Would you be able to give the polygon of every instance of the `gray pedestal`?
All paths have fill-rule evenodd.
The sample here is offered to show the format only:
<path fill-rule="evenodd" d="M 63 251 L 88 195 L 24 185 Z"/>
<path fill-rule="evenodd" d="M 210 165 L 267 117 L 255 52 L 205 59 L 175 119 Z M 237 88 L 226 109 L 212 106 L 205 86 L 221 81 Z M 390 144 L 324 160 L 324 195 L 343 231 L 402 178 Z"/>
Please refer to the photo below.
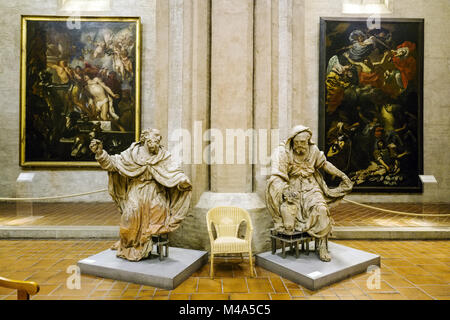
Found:
<path fill-rule="evenodd" d="M 256 255 L 256 264 L 283 277 L 299 284 L 310 290 L 316 290 L 323 287 L 360 273 L 365 272 L 370 265 L 380 266 L 380 256 L 345 246 L 329 242 L 329 251 L 332 259 L 329 263 L 320 261 L 318 255 L 312 251 L 307 255 L 302 252 L 299 258 L 289 254 L 283 259 L 281 255 L 281 250 L 277 250 L 276 254 L 272 254 L 270 251 Z M 314 243 L 311 243 L 311 251 L 314 247 Z"/>
<path fill-rule="evenodd" d="M 158 256 L 154 255 L 149 259 L 134 262 L 124 259 L 116 257 L 117 251 L 109 249 L 77 262 L 82 274 L 86 274 L 123 281 L 152 286 L 164 289 L 170 290 L 175 288 L 197 270 L 207 262 L 208 256 L 207 252 L 202 251 L 170 247 L 168 257 L 160 261 Z"/>
<path fill-rule="evenodd" d="M 20 173 L 16 181 L 16 198 L 33 198 L 33 180 L 35 176 L 35 173 L 28 172 L 26 173 Z M 28 217 L 33 216 L 33 201 L 16 201 L 16 212 L 18 217 Z"/>

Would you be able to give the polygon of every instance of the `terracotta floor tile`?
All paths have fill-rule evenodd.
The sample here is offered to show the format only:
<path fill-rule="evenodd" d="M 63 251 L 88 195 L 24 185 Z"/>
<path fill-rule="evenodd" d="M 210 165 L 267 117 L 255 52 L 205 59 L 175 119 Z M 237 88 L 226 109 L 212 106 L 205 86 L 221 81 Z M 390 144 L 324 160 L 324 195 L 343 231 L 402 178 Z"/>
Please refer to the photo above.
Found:
<path fill-rule="evenodd" d="M 441 264 L 427 264 L 421 265 L 423 264 L 418 264 L 418 266 L 429 272 L 433 274 L 442 273 L 446 273 L 450 274 L 450 266 Z"/>
<path fill-rule="evenodd" d="M 166 290 L 157 288 L 153 295 L 156 296 L 168 296 L 170 294 L 170 290 Z"/>
<path fill-rule="evenodd" d="M 416 266 L 410 266 L 408 267 L 392 267 L 393 270 L 397 273 L 403 275 L 430 275 L 431 273 L 420 267 Z"/>
<path fill-rule="evenodd" d="M 429 294 L 425 293 L 421 290 L 416 288 L 399 288 L 398 290 L 402 295 L 411 300 L 431 300 L 433 299 Z"/>
<path fill-rule="evenodd" d="M 107 290 L 112 289 L 113 283 L 114 282 L 107 282 L 103 281 L 97 285 L 96 289 L 99 290 Z"/>
<path fill-rule="evenodd" d="M 245 293 L 249 292 L 245 278 L 224 278 L 222 279 L 223 283 L 223 293 Z"/>
<path fill-rule="evenodd" d="M 269 279 L 276 293 L 286 293 L 288 292 L 284 284 L 284 283 L 280 277 L 270 277 Z"/>
<path fill-rule="evenodd" d="M 42 284 L 38 286 L 40 287 L 38 294 L 39 295 L 49 295 L 54 291 L 62 285 L 46 285 Z"/>
<path fill-rule="evenodd" d="M 270 293 L 271 300 L 291 300 L 291 296 L 289 294 L 285 293 Z"/>
<path fill-rule="evenodd" d="M 303 290 L 301 289 L 288 289 L 289 294 L 293 297 L 304 296 L 305 296 L 305 294 Z"/>
<path fill-rule="evenodd" d="M 195 271 L 192 275 L 192 277 L 209 277 L 210 275 L 210 263 L 206 263 L 206 264 L 202 266 L 199 270 Z"/>
<path fill-rule="evenodd" d="M 388 267 L 407 266 L 414 266 L 414 264 L 406 259 L 400 258 L 392 258 L 390 259 L 384 259 L 382 260 L 382 264 L 388 266 Z"/>
<path fill-rule="evenodd" d="M 345 297 L 349 296 L 353 297 L 355 295 L 363 295 L 364 293 L 365 292 L 358 288 L 353 288 L 355 289 L 334 289 L 335 294 L 340 297 Z"/>
<path fill-rule="evenodd" d="M 189 300 L 190 298 L 190 294 L 172 294 L 174 293 L 170 294 L 169 299 L 170 300 Z"/>
<path fill-rule="evenodd" d="M 449 296 L 450 294 L 450 285 L 419 285 L 418 287 L 420 288 L 433 297 L 440 296 Z"/>
<path fill-rule="evenodd" d="M 258 277 L 270 277 L 275 276 L 277 275 L 259 266 L 255 266 L 255 270 L 257 278 Z"/>
<path fill-rule="evenodd" d="M 247 283 L 249 290 L 250 293 L 274 292 L 274 290 L 268 278 L 247 278 Z"/>
<path fill-rule="evenodd" d="M 397 288 L 401 288 L 414 287 L 414 284 L 402 276 L 398 275 L 384 275 L 386 276 L 382 276 L 382 279 L 388 283 L 389 285 L 395 289 Z"/>
<path fill-rule="evenodd" d="M 191 300 L 229 300 L 229 294 L 211 294 L 197 293 L 191 295 Z"/>
<path fill-rule="evenodd" d="M 197 291 L 198 279 L 199 278 L 194 278 L 190 277 L 183 282 L 171 292 L 176 293 L 190 293 L 195 292 Z"/>
<path fill-rule="evenodd" d="M 310 300 L 324 300 L 326 299 L 322 296 L 308 296 L 307 299 Z"/>
<path fill-rule="evenodd" d="M 222 280 L 218 279 L 207 279 L 199 278 L 198 287 L 197 293 L 222 293 Z"/>
<path fill-rule="evenodd" d="M 107 296 L 107 295 L 109 291 L 110 290 L 96 290 L 92 292 L 91 292 L 89 296 L 89 297 L 94 298 L 103 297 Z"/>
<path fill-rule="evenodd" d="M 112 289 L 125 289 L 127 287 L 129 283 L 121 281 L 115 281 L 112 286 Z"/>
<path fill-rule="evenodd" d="M 64 296 L 71 296 L 82 297 L 86 296 L 87 297 L 90 293 L 94 291 L 94 286 L 86 286 L 82 287 L 79 289 L 70 289 L 65 286 L 59 286 L 58 288 L 51 293 L 51 295 Z"/>
<path fill-rule="evenodd" d="M 447 281 L 443 280 L 440 278 L 433 275 L 421 275 L 423 276 L 417 275 L 405 275 L 405 279 L 411 282 L 416 285 L 423 285 L 434 284 L 443 285 L 447 284 Z"/>
<path fill-rule="evenodd" d="M 121 297 L 123 292 L 124 292 L 124 289 L 112 289 L 107 292 L 106 297 Z"/>
<path fill-rule="evenodd" d="M 167 295 L 165 296 L 155 296 L 154 295 L 153 300 L 169 300 L 169 296 Z"/>
<path fill-rule="evenodd" d="M 151 296 L 140 296 L 135 299 L 137 300 L 153 300 L 153 297 Z"/>
<path fill-rule="evenodd" d="M 374 287 L 370 287 L 370 285 L 376 285 L 376 283 L 372 283 L 370 282 L 369 284 L 365 281 L 356 280 L 355 283 L 357 283 L 361 290 L 362 290 L 367 293 L 383 292 L 384 293 L 394 293 L 397 291 L 385 281 L 381 280 L 379 284 L 379 288 Z"/>
<path fill-rule="evenodd" d="M 283 283 L 285 284 L 286 288 L 290 290 L 291 289 L 300 289 L 300 288 L 299 284 L 298 284 L 287 279 L 282 278 Z"/>
<path fill-rule="evenodd" d="M 237 264 L 233 265 L 233 277 L 249 277 L 253 276 L 251 274 L 250 266 L 248 265 Z"/>
<path fill-rule="evenodd" d="M 319 290 L 315 290 L 315 291 L 307 289 L 308 288 L 302 288 L 303 291 L 305 296 L 323 296 Z"/>
<path fill-rule="evenodd" d="M 222 262 L 216 262 L 215 260 L 214 265 L 214 277 L 233 277 L 232 263 Z M 221 258 L 216 258 L 219 259 Z"/>
<path fill-rule="evenodd" d="M 315 291 L 318 294 L 324 296 L 335 296 L 336 294 L 336 293 L 334 289 L 327 287 L 325 287 Z"/>
<path fill-rule="evenodd" d="M 324 300 L 344 300 L 342 299 L 346 297 L 340 297 L 336 295 L 326 295 L 328 296 L 323 296 Z M 349 298 L 351 297 L 347 296 L 345 296 Z"/>
<path fill-rule="evenodd" d="M 230 296 L 230 300 L 270 300 L 270 298 L 269 294 L 259 293 L 251 293 L 247 294 L 241 293 L 231 293 Z"/>
<path fill-rule="evenodd" d="M 60 297 L 58 296 L 39 295 L 35 295 L 30 297 L 30 300 L 60 300 Z M 1 296 L 0 299 L 1 301 Z"/>
<path fill-rule="evenodd" d="M 375 300 L 406 300 L 406 298 L 399 293 L 395 294 L 396 293 L 369 293 L 368 296 Z"/>
<path fill-rule="evenodd" d="M 142 285 L 140 284 L 133 283 L 129 283 L 127 287 L 126 286 L 127 290 L 132 289 L 139 289 L 137 290 L 141 289 Z"/>
<path fill-rule="evenodd" d="M 138 296 L 138 294 L 140 290 L 138 289 L 128 289 L 128 288 L 123 292 L 122 293 L 122 297 L 134 297 Z"/>
<path fill-rule="evenodd" d="M 426 258 L 407 258 L 408 261 L 416 265 L 426 265 L 430 264 L 433 265 L 437 264 L 440 265 L 444 264 L 444 259 Z M 448 261 L 450 262 L 450 257 Z"/>
<path fill-rule="evenodd" d="M 155 293 L 156 290 L 155 289 L 151 290 L 147 290 L 141 289 L 138 295 L 141 297 L 153 297 Z"/>

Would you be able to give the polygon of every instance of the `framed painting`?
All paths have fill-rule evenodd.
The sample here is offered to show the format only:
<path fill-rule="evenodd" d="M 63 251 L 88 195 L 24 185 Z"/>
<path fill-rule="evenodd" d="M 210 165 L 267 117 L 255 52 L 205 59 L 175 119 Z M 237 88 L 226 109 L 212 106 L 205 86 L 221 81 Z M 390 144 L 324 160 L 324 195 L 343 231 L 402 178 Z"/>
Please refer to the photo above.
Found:
<path fill-rule="evenodd" d="M 365 18 L 321 18 L 320 25 L 319 104 L 319 143 L 328 160 L 349 176 L 354 183 L 354 192 L 402 192 L 407 193 L 422 192 L 422 184 L 419 177 L 423 172 L 423 35 L 424 19 L 380 19 L 376 21 Z M 333 185 L 334 181 L 327 181 Z"/>
<path fill-rule="evenodd" d="M 113 154 L 123 151 L 133 142 L 139 140 L 140 126 L 140 53 L 141 49 L 140 18 L 134 17 L 82 17 L 40 16 L 22 16 L 21 45 L 21 67 L 20 165 L 26 167 L 94 167 L 99 166 L 89 148 L 90 139 L 95 138 L 102 140 L 106 151 Z"/>

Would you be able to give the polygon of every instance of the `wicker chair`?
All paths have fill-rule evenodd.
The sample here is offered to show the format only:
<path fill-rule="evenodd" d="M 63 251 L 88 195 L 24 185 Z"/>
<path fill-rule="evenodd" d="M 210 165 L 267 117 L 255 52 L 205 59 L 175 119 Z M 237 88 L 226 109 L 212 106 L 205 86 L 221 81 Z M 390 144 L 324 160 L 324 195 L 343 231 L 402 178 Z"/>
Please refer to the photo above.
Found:
<path fill-rule="evenodd" d="M 0 278 L 0 287 L 3 287 L 17 290 L 17 299 L 20 300 L 29 300 L 30 296 L 35 294 L 39 292 L 39 286 L 37 283 L 30 281 L 21 281 L 13 280 L 1 277 Z"/>
<path fill-rule="evenodd" d="M 246 210 L 236 207 L 221 206 L 210 209 L 207 214 L 206 217 L 207 226 L 210 239 L 211 249 L 211 262 L 210 275 L 212 279 L 214 275 L 214 254 L 222 254 L 239 253 L 242 259 L 242 253 L 249 253 L 251 276 L 254 275 L 253 267 L 251 243 L 253 228 L 251 219 L 248 212 Z M 239 238 L 238 235 L 239 227 L 242 222 L 246 222 L 246 227 L 245 238 Z M 214 225 L 215 231 L 217 237 L 215 239 L 211 225 Z"/>

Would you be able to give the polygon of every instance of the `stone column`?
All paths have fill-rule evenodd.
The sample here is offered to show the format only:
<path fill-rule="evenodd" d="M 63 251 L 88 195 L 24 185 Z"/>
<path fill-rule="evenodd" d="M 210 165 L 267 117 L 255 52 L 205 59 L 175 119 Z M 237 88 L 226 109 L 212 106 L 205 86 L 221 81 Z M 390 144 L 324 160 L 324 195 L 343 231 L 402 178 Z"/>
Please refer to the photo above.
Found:
<path fill-rule="evenodd" d="M 252 167 L 249 162 L 248 152 L 249 140 L 245 144 L 245 151 L 243 145 L 238 145 L 239 140 L 232 142 L 230 133 L 232 129 L 239 129 L 246 131 L 253 128 L 253 4 L 253 0 L 212 0 L 211 17 L 212 30 L 211 49 L 211 128 L 220 130 L 224 142 L 222 146 L 223 154 L 222 158 L 219 152 L 212 155 L 211 174 L 211 192 L 252 192 Z M 237 157 L 239 152 L 246 152 L 245 163 L 239 164 Z M 234 158 L 233 164 L 229 161 Z"/>
<path fill-rule="evenodd" d="M 268 231 L 272 224 L 272 220 L 263 200 L 254 190 L 253 159 L 253 130 L 270 126 L 270 116 L 261 114 L 261 121 L 255 124 L 254 80 L 254 7 L 258 5 L 254 0 L 212 0 L 210 9 L 211 25 L 210 91 L 209 124 L 211 130 L 209 151 L 210 177 L 210 191 L 203 192 L 177 231 L 170 235 L 171 245 L 197 249 L 209 250 L 209 241 L 205 218 L 207 211 L 216 206 L 236 206 L 246 209 L 250 214 L 254 226 L 253 243 L 254 252 L 269 250 L 270 244 Z M 202 107 L 195 107 L 195 101 L 202 96 L 196 96 L 197 87 L 201 82 L 193 81 L 193 119 L 197 119 Z M 201 21 L 202 8 L 194 3 L 195 21 Z M 202 51 L 193 51 L 194 57 L 193 71 L 195 80 L 198 71 L 196 67 L 198 54 L 202 54 Z M 194 49 L 199 30 L 194 23 Z M 267 111 L 269 103 L 258 107 L 260 112 Z M 260 89 L 266 90 L 270 85 L 261 83 Z M 198 167 L 200 175 L 196 180 L 204 174 L 203 167 Z M 263 46 L 270 48 L 270 42 L 264 42 Z M 270 94 L 261 99 L 271 99 Z M 271 10 L 267 5 L 262 10 Z M 198 174 L 194 168 L 193 173 Z M 262 62 L 267 66 L 267 61 Z M 245 140 L 241 139 L 245 135 Z"/>

